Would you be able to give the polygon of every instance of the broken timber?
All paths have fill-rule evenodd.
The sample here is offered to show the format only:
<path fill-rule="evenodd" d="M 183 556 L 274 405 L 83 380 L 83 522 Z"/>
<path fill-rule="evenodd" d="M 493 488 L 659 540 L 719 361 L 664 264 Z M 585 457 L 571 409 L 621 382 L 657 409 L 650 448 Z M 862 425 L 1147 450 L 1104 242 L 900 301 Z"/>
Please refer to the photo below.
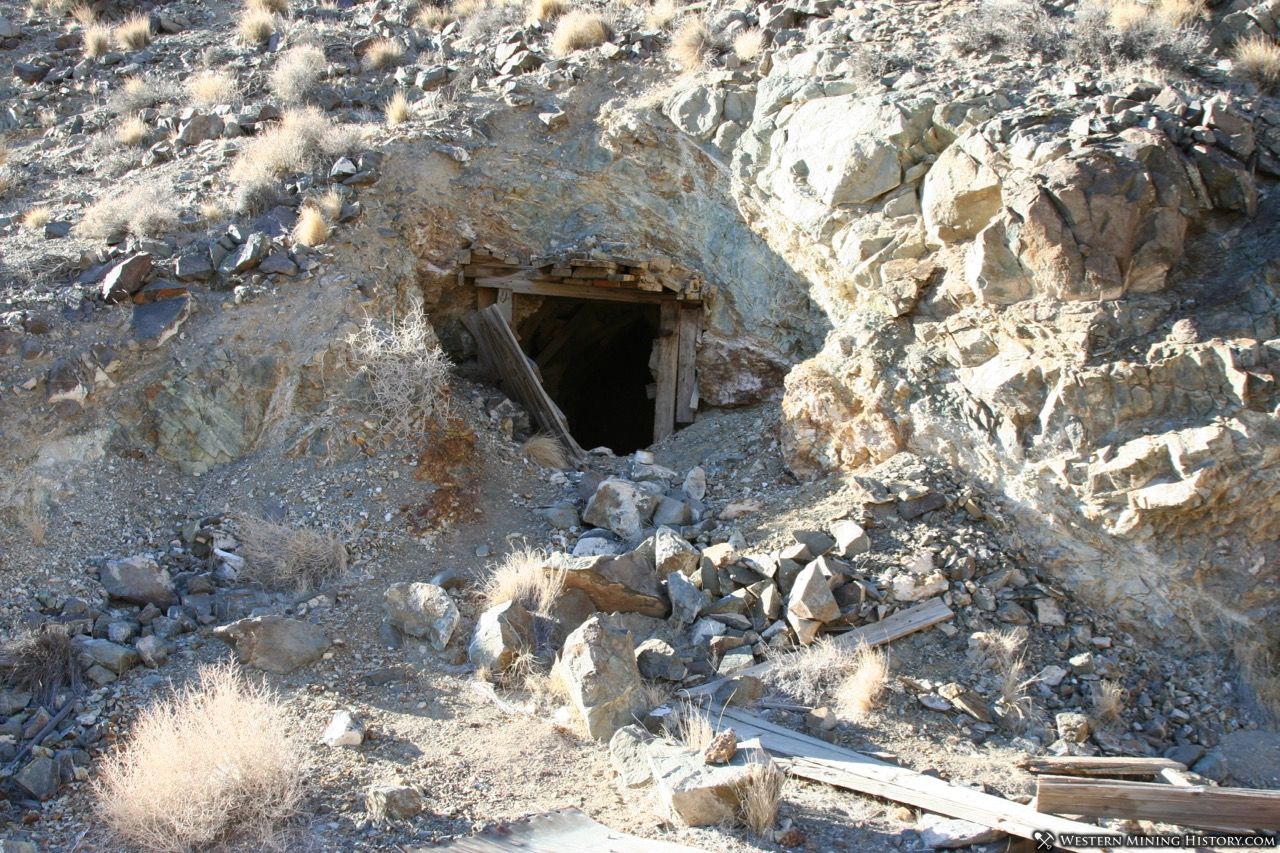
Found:
<path fill-rule="evenodd" d="M 476 340 L 485 360 L 495 369 L 509 392 L 518 398 L 541 428 L 555 436 L 575 463 L 585 458 L 585 452 L 572 437 L 563 414 L 547 394 L 528 359 L 520 348 L 504 314 L 501 304 L 494 304 L 465 318 L 464 322 Z"/>
<path fill-rule="evenodd" d="M 854 649 L 863 644 L 874 647 L 924 629 L 952 618 L 954 614 L 940 598 L 934 598 L 915 606 L 893 614 L 885 619 L 853 629 L 830 640 L 833 645 Z M 694 697 L 711 694 L 729 679 L 721 678 L 683 692 L 685 696 Z M 766 661 L 734 672 L 732 677 L 748 675 L 759 677 L 774 666 L 773 662 Z"/>
<path fill-rule="evenodd" d="M 1037 779 L 1036 807 L 1039 811 L 1159 822 L 1192 827 L 1234 831 L 1280 830 L 1280 791 L 1194 785 L 1181 787 L 1158 783 L 1089 779 L 1065 776 L 1042 776 Z"/>
<path fill-rule="evenodd" d="M 1019 760 L 1018 765 L 1032 773 L 1095 777 L 1157 776 L 1165 770 L 1186 771 L 1186 765 L 1171 759 L 1142 757 L 1064 756 L 1026 756 Z"/>

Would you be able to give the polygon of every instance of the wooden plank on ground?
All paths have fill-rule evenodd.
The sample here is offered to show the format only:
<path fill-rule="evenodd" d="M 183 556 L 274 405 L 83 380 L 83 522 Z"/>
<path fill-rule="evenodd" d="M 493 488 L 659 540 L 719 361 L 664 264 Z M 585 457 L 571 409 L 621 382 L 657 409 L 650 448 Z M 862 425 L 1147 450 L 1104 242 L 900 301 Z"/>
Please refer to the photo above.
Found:
<path fill-rule="evenodd" d="M 584 285 L 535 281 L 523 276 L 477 279 L 475 283 L 477 287 L 506 288 L 516 293 L 546 296 L 613 301 L 658 303 L 676 299 L 676 294 L 664 292 L 658 293 L 636 289 L 630 290 L 601 288 L 588 285 Z"/>
<path fill-rule="evenodd" d="M 1080 834 L 1118 836 L 1096 826 L 1052 815 L 1041 814 L 1032 808 L 966 787 L 952 785 L 944 780 L 890 764 L 782 727 L 742 709 L 727 707 L 712 714 L 721 728 L 731 727 L 740 740 L 754 738 L 771 754 L 785 759 L 783 766 L 792 775 L 869 795 L 881 797 L 946 816 L 967 820 L 1024 838 L 1032 838 L 1036 832 L 1047 831 L 1057 834 Z M 1058 849 L 1071 850 L 1085 849 L 1059 845 Z M 1094 853 L 1101 848 L 1090 847 Z"/>
<path fill-rule="evenodd" d="M 1033 773 L 1095 777 L 1155 776 L 1165 769 L 1184 771 L 1188 768 L 1181 763 L 1170 759 L 1144 757 L 1074 756 L 1026 756 L 1018 761 L 1019 766 Z"/>
<path fill-rule="evenodd" d="M 674 430 L 676 403 L 678 353 L 677 323 L 678 307 L 674 302 L 668 301 L 661 303 L 658 335 L 654 343 L 655 350 L 656 388 L 654 417 L 653 440 L 658 441 L 671 435 Z"/>
<path fill-rule="evenodd" d="M 1280 830 L 1280 791 L 1194 785 L 1181 787 L 1158 783 L 1077 778 L 1069 776 L 1039 776 L 1037 780 L 1036 808 L 1041 812 L 1152 821 L 1191 827 L 1239 831 L 1262 830 Z"/>
<path fill-rule="evenodd" d="M 680 308 L 678 324 L 678 363 L 677 367 L 675 419 L 677 423 L 684 424 L 694 422 L 697 407 L 697 391 L 695 366 L 697 337 L 701 326 L 702 311 L 700 307 L 686 307 Z"/>
<path fill-rule="evenodd" d="M 834 644 L 854 649 L 860 645 L 877 646 L 916 632 L 952 618 L 954 614 L 940 598 L 933 598 L 906 610 L 900 611 L 878 622 L 864 625 L 828 639 Z M 690 697 L 711 694 L 728 679 L 724 677 L 683 692 Z M 744 675 L 761 676 L 774 666 L 773 662 L 767 661 L 735 672 L 734 676 Z"/>

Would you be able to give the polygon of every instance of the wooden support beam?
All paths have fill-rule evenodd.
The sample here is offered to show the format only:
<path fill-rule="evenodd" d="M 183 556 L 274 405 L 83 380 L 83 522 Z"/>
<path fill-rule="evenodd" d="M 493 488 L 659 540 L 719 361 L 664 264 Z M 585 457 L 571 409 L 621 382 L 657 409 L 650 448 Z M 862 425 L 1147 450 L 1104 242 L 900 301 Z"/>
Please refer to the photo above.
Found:
<path fill-rule="evenodd" d="M 685 424 L 693 422 L 697 408 L 697 391 L 695 367 L 697 338 L 701 325 L 702 312 L 700 307 L 684 306 L 680 309 L 678 323 L 678 361 L 677 370 L 675 419 L 678 424 Z"/>
<path fill-rule="evenodd" d="M 954 614 L 940 598 L 934 598 L 906 610 L 900 611 L 878 622 L 864 625 L 832 638 L 831 643 L 853 649 L 863 644 L 874 647 L 924 629 L 952 618 Z M 713 694 L 728 678 L 721 678 L 681 692 L 690 697 Z M 774 662 L 768 661 L 733 672 L 733 676 L 748 675 L 759 677 L 773 668 Z"/>
<path fill-rule="evenodd" d="M 1280 791 L 1207 786 L 1201 785 L 1178 787 L 1166 784 L 1128 781 L 1089 779 L 1067 776 L 1039 776 L 1037 780 L 1036 808 L 1039 812 L 1160 822 L 1190 827 L 1234 831 L 1280 830 Z"/>
<path fill-rule="evenodd" d="M 1070 756 L 1023 756 L 1017 764 L 1032 773 L 1095 777 L 1155 776 L 1165 769 L 1185 771 L 1187 767 L 1179 762 L 1163 758 L 1136 757 Z"/>
<path fill-rule="evenodd" d="M 655 442 L 671 435 L 674 430 L 676 407 L 678 353 L 678 307 L 673 301 L 667 301 L 660 304 L 659 332 L 654 344 L 656 351 L 656 387 L 653 438 Z"/>
<path fill-rule="evenodd" d="M 497 290 L 495 305 L 509 327 L 512 325 L 514 313 L 514 296 L 512 290 L 508 288 L 501 288 Z"/>
<path fill-rule="evenodd" d="M 545 296 L 554 296 L 581 299 L 591 299 L 611 301 L 658 303 L 677 300 L 676 293 L 658 293 L 636 289 L 620 289 L 603 288 L 586 285 L 556 283 L 530 280 L 524 277 L 512 276 L 497 278 L 480 278 L 475 281 L 477 288 L 505 288 L 517 293 Z"/>

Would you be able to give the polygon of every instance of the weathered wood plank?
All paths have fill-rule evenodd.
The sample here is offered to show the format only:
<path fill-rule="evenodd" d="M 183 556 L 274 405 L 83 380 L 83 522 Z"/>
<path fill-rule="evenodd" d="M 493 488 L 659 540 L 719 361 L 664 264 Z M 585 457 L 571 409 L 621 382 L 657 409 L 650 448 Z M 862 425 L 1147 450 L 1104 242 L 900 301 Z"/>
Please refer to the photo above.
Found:
<path fill-rule="evenodd" d="M 514 313 L 514 297 L 512 291 L 508 288 L 502 288 L 497 290 L 495 305 L 508 326 L 512 325 Z"/>
<path fill-rule="evenodd" d="M 1036 808 L 1041 812 L 1162 822 L 1183 826 L 1234 831 L 1265 830 L 1280 830 L 1280 791 L 1205 786 L 1201 785 L 1181 787 L 1158 783 L 1078 778 L 1069 776 L 1039 776 L 1037 780 Z"/>
<path fill-rule="evenodd" d="M 677 325 L 679 308 L 674 302 L 668 301 L 660 304 L 659 332 L 654 344 L 657 353 L 656 364 L 656 389 L 653 437 L 655 442 L 672 434 L 674 430 L 676 406 L 678 348 Z"/>
<path fill-rule="evenodd" d="M 476 279 L 475 285 L 480 288 L 507 288 L 517 293 L 546 296 L 613 301 L 658 303 L 676 300 L 676 294 L 665 292 L 659 293 L 634 289 L 608 289 L 585 285 L 554 283 L 530 280 L 526 277 L 518 276 Z"/>
<path fill-rule="evenodd" d="M 1024 756 L 1017 764 L 1032 773 L 1095 777 L 1122 776 L 1147 776 L 1158 775 L 1163 769 L 1186 770 L 1186 766 L 1171 759 L 1144 757 L 1062 756 Z"/>
<path fill-rule="evenodd" d="M 678 330 L 678 361 L 677 370 L 675 419 L 678 424 L 693 423 L 698 406 L 695 364 L 697 339 L 701 324 L 702 311 L 697 307 L 682 307 L 679 313 Z"/>
<path fill-rule="evenodd" d="M 1096 826 L 1052 815 L 1041 814 L 1032 808 L 965 787 L 955 786 L 941 779 L 890 764 L 779 726 L 739 708 L 726 707 L 715 717 L 721 727 L 731 727 L 740 739 L 757 739 L 764 749 L 787 760 L 783 766 L 792 775 L 918 807 L 938 814 L 972 821 L 1019 837 L 1030 838 L 1039 830 L 1063 834 L 1116 835 Z M 1081 849 L 1062 846 L 1065 850 Z"/>
<path fill-rule="evenodd" d="M 940 598 L 934 598 L 906 610 L 900 611 L 878 622 L 858 627 L 829 639 L 832 643 L 854 649 L 864 643 L 869 646 L 878 646 L 952 618 L 954 614 Z M 688 690 L 684 694 L 691 697 L 711 694 L 728 679 L 718 679 Z M 759 677 L 770 670 L 775 665 L 770 660 L 762 663 L 736 671 L 734 675 L 751 675 Z"/>

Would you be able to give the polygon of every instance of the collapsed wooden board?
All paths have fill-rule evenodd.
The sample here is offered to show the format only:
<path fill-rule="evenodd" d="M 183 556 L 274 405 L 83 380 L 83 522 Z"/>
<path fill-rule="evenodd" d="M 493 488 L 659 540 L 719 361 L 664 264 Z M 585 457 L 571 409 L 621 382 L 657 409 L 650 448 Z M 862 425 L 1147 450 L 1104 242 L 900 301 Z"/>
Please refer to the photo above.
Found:
<path fill-rule="evenodd" d="M 788 773 L 798 777 L 900 802 L 942 815 L 966 820 L 1024 838 L 1033 839 L 1038 832 L 1050 832 L 1056 835 L 1087 835 L 1120 838 L 1117 834 L 1089 824 L 1039 812 L 1032 808 L 878 760 L 774 724 L 750 712 L 738 708 L 726 707 L 712 714 L 720 727 L 732 727 L 739 740 L 754 739 L 772 755 L 779 757 Z M 1123 851 L 1123 846 L 1079 848 L 1059 844 L 1056 849 L 1090 851 L 1096 853 L 1100 850 Z"/>
<path fill-rule="evenodd" d="M 952 618 L 954 614 L 940 598 L 934 598 L 905 610 L 900 611 L 880 621 L 862 626 L 831 638 L 831 643 L 849 648 L 856 648 L 863 644 L 874 647 L 924 629 Z M 730 678 L 721 678 L 685 691 L 685 696 L 694 697 L 712 694 Z M 774 662 L 768 661 L 733 672 L 733 677 L 747 675 L 759 677 L 773 668 Z"/>
<path fill-rule="evenodd" d="M 1280 791 L 1262 790 L 1199 785 L 1179 786 L 1157 783 L 1079 778 L 1067 776 L 1040 776 L 1037 780 L 1036 807 L 1039 811 L 1149 821 L 1201 828 L 1238 831 L 1280 830 Z"/>
<path fill-rule="evenodd" d="M 1186 765 L 1171 759 L 1144 757 L 1078 756 L 1026 756 L 1018 762 L 1018 766 L 1032 773 L 1095 777 L 1158 776 L 1165 770 L 1186 771 Z"/>
<path fill-rule="evenodd" d="M 473 836 L 425 846 L 403 848 L 408 853 L 422 853 L 426 851 L 445 850 L 457 853 L 601 853 L 704 853 L 699 848 L 638 837 L 612 829 L 595 821 L 576 808 L 566 808 L 489 828 Z"/>

